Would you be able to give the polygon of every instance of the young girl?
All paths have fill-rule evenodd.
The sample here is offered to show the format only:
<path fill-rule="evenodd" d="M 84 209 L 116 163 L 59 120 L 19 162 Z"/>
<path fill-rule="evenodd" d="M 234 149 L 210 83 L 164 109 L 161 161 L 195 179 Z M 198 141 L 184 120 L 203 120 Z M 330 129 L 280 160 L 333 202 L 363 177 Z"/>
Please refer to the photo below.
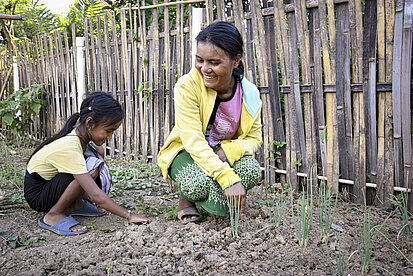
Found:
<path fill-rule="evenodd" d="M 143 215 L 134 214 L 115 203 L 106 193 L 99 188 L 94 180 L 98 174 L 97 170 L 90 176 L 87 169 L 84 154 L 89 142 L 93 142 L 96 146 L 101 147 L 107 139 L 111 139 L 113 133 L 121 124 L 124 115 L 120 105 L 110 94 L 103 92 L 94 92 L 82 102 L 80 112 L 73 114 L 67 121 L 62 130 L 39 145 L 28 160 L 24 184 L 24 195 L 30 207 L 39 212 L 46 212 L 45 216 L 39 219 L 38 226 L 62 235 L 76 235 L 84 233 L 88 230 L 68 214 L 91 216 L 97 216 L 102 215 L 94 205 L 85 202 L 82 198 L 87 198 L 92 202 L 104 209 L 123 218 L 134 224 L 146 224 L 151 221 Z"/>

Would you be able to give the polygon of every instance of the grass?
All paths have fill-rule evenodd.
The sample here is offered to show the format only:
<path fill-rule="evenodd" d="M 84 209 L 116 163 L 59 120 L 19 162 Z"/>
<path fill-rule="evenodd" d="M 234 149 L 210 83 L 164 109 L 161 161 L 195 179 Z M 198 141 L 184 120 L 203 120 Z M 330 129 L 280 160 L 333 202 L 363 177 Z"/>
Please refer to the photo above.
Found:
<path fill-rule="evenodd" d="M 23 192 L 23 183 L 25 168 L 24 170 L 25 164 L 16 163 L 16 160 L 22 159 L 26 159 L 29 155 L 29 151 L 24 147 L 20 148 L 15 146 L 10 140 L 0 139 L 0 205 L 5 205 L 22 204 L 25 202 Z"/>

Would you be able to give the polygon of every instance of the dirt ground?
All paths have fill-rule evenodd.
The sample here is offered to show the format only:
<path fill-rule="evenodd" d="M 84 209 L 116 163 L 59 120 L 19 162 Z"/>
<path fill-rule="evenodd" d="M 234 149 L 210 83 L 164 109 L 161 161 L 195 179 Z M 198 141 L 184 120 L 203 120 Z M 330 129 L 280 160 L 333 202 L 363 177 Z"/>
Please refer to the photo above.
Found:
<path fill-rule="evenodd" d="M 327 246 L 321 239 L 316 206 L 314 210 L 307 248 L 299 246 L 294 226 L 290 203 L 286 208 L 281 224 L 277 227 L 270 223 L 272 208 L 263 202 L 275 197 L 275 192 L 265 195 L 263 187 L 256 187 L 248 193 L 247 214 L 241 218 L 239 225 L 239 237 L 233 237 L 229 219 L 205 215 L 204 221 L 199 224 L 182 225 L 175 219 L 177 200 L 177 193 L 171 193 L 167 182 L 161 179 L 157 170 L 152 166 L 136 162 L 121 160 L 109 161 L 116 182 L 112 190 L 112 197 L 122 205 L 144 213 L 153 220 L 149 225 L 127 225 L 124 220 L 112 214 L 96 218 L 75 217 L 83 224 L 88 226 L 89 230 L 86 234 L 70 237 L 63 237 L 37 227 L 37 221 L 43 214 L 31 210 L 21 198 L 22 174 L 27 154 L 23 151 L 2 145 L 0 155 L 0 188 L 4 192 L 2 201 L 0 196 L 0 275 L 327 275 L 336 274 L 339 263 L 337 258 L 340 247 L 344 261 L 349 261 L 343 275 L 361 275 L 360 253 L 357 247 L 356 229 L 360 229 L 357 219 L 363 220 L 364 207 L 340 201 Z M 381 223 L 390 216 L 382 230 L 385 236 L 404 253 L 404 258 L 383 235 L 378 235 L 373 245 L 368 275 L 413 275 L 413 265 L 412 242 L 409 251 L 398 236 L 400 228 L 400 213 L 368 207 L 372 227 Z"/>

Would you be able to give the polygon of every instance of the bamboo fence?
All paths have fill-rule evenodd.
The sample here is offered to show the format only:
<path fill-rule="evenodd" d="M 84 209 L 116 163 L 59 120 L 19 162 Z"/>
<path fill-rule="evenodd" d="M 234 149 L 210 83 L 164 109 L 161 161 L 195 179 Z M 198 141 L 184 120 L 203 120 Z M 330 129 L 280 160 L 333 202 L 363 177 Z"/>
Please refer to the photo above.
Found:
<path fill-rule="evenodd" d="M 109 13 L 85 20 L 84 25 L 85 44 L 83 48 L 86 66 L 86 76 L 77 76 L 76 42 L 69 46 L 68 34 L 56 32 L 50 36 L 37 38 L 18 47 L 23 59 L 19 60 L 21 86 L 26 87 L 33 83 L 47 83 L 50 95 L 41 120 L 37 120 L 33 128 L 40 135 L 49 135 L 61 126 L 67 116 L 78 109 L 77 88 L 78 78 L 85 78 L 88 93 L 101 90 L 110 91 L 121 103 L 126 113 L 125 122 L 107 145 L 111 156 L 142 157 L 156 163 L 156 155 L 174 124 L 173 88 L 178 78 L 190 70 L 193 52 L 191 48 L 192 34 L 192 4 L 206 8 L 203 26 L 216 20 L 231 21 L 240 31 L 245 44 L 245 76 L 259 87 L 263 104 L 263 145 L 257 155 L 265 171 L 265 183 L 270 184 L 280 178 L 299 190 L 301 186 L 318 185 L 316 179 L 326 180 L 331 189 L 346 191 L 355 202 L 363 202 L 363 192 L 367 194 L 369 202 L 381 206 L 390 206 L 394 193 L 412 188 L 412 139 L 411 134 L 412 40 L 413 0 L 319 0 L 227 1 L 219 0 L 162 2 L 154 0 L 151 6 L 138 5 L 120 10 L 119 14 Z M 8 69 L 0 59 L 0 80 L 4 79 Z M 278 149 L 274 147 L 274 141 L 285 141 L 286 145 Z M 410 210 L 413 210 L 413 201 L 409 200 Z M 277 158 L 276 151 L 282 154 Z"/>
<path fill-rule="evenodd" d="M 11 63 L 11 59 L 10 59 L 7 54 L 6 51 L 2 52 L 2 56 L 0 58 L 0 100 L 1 100 L 10 94 L 13 90 L 13 69 L 10 63 Z"/>

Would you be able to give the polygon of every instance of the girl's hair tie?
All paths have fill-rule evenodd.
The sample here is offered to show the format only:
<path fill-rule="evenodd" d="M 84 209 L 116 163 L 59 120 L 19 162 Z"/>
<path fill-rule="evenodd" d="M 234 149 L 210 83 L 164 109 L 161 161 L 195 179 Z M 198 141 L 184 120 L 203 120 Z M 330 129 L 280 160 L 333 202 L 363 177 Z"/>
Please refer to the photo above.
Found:
<path fill-rule="evenodd" d="M 90 111 L 92 111 L 92 107 L 89 106 L 88 109 Z"/>

